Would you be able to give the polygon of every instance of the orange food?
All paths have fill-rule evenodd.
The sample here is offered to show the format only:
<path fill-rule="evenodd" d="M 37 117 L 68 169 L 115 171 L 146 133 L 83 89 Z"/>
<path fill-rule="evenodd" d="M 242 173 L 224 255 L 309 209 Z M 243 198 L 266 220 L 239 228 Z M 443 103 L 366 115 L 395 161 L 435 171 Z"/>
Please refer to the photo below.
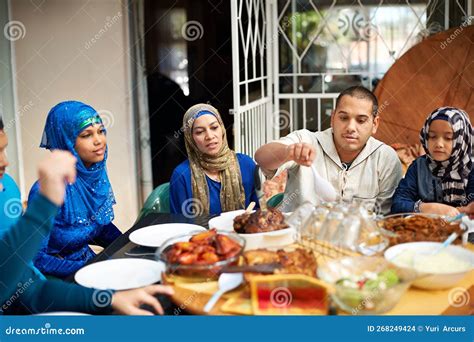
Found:
<path fill-rule="evenodd" d="M 197 256 L 194 254 L 187 252 L 179 255 L 177 258 L 178 263 L 186 265 L 195 263 L 197 259 Z"/>
<path fill-rule="evenodd" d="M 210 265 L 223 260 L 231 258 L 239 254 L 242 250 L 242 246 L 230 237 L 222 234 L 217 234 L 217 230 L 213 229 L 196 235 L 195 235 L 187 242 L 178 242 L 172 245 L 166 254 L 166 257 L 169 262 L 184 265 Z"/>
<path fill-rule="evenodd" d="M 206 264 L 211 264 L 215 263 L 219 261 L 219 257 L 214 253 L 213 253 L 206 252 L 199 255 L 199 260 L 202 261 Z"/>
<path fill-rule="evenodd" d="M 235 251 L 240 251 L 241 247 L 237 242 L 227 236 L 223 235 L 218 235 L 216 238 L 216 247 L 217 253 L 221 255 L 225 255 L 234 254 Z"/>
<path fill-rule="evenodd" d="M 211 230 L 195 235 L 190 239 L 190 243 L 191 242 L 199 244 L 203 244 L 207 245 L 213 243 L 217 234 L 217 232 L 215 229 L 211 229 Z"/>

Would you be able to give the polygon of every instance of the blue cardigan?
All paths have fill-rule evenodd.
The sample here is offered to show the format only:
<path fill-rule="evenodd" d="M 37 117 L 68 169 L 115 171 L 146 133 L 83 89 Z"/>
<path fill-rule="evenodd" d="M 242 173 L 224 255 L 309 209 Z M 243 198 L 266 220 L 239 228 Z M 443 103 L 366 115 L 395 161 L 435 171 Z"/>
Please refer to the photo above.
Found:
<path fill-rule="evenodd" d="M 97 290 L 55 280 L 46 280 L 39 278 L 31 266 L 31 261 L 38 250 L 44 235 L 48 234 L 52 227 L 50 218 L 56 215 L 58 208 L 44 196 L 40 194 L 28 205 L 26 212 L 13 227 L 4 231 L 0 238 L 0 314 L 39 313 L 50 311 L 76 311 L 90 313 L 104 313 L 112 311 L 110 304 L 102 306 L 96 304 Z M 114 291 L 105 290 L 110 293 Z"/>
<path fill-rule="evenodd" d="M 393 214 L 398 213 L 406 213 L 413 212 L 415 203 L 419 200 L 426 203 L 441 203 L 449 205 L 454 204 L 444 202 L 442 196 L 441 180 L 433 175 L 428 166 L 426 156 L 421 156 L 414 161 L 409 167 L 405 176 L 400 182 L 393 196 L 391 211 Z M 474 169 L 470 171 L 466 192 L 466 205 L 474 199 Z"/>
<path fill-rule="evenodd" d="M 193 215 L 190 211 L 192 205 L 186 205 L 188 199 L 192 198 L 191 171 L 188 159 L 175 168 L 170 181 L 170 209 L 172 213 L 176 213 L 188 215 Z M 237 153 L 237 159 L 239 163 L 245 195 L 245 206 L 248 206 L 253 200 L 258 205 L 258 199 L 255 191 L 254 178 L 255 162 L 248 156 L 243 154 Z M 206 176 L 207 184 L 209 189 L 210 201 L 210 214 L 220 214 L 222 211 L 220 200 L 221 183 L 215 181 Z"/>

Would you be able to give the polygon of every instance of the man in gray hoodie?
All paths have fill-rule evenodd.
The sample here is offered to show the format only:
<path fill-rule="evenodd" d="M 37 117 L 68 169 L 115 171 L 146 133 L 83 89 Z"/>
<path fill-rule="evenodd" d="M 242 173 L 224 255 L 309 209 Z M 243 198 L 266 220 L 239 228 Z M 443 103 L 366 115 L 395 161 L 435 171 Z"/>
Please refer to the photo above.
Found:
<path fill-rule="evenodd" d="M 319 175 L 331 184 L 340 199 L 347 201 L 357 200 L 366 203 L 379 213 L 384 214 L 389 212 L 393 193 L 402 177 L 402 166 L 396 153 L 391 147 L 372 137 L 376 132 L 379 124 L 378 101 L 371 91 L 361 86 L 353 86 L 341 92 L 336 101 L 336 107 L 331 115 L 331 128 L 321 132 L 311 132 L 305 129 L 293 132 L 287 136 L 264 145 L 256 151 L 255 158 L 268 179 L 288 169 L 288 178 L 282 207 L 282 211 L 292 211 L 306 201 L 316 204 L 322 190 L 317 188 L 321 185 L 315 179 L 315 174 L 311 166 L 313 166 Z"/>

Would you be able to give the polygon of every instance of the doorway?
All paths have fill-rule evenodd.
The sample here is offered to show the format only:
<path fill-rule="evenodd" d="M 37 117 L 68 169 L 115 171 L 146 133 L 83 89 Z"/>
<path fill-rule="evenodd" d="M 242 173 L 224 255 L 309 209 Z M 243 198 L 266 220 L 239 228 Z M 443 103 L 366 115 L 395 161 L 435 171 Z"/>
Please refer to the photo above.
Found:
<path fill-rule="evenodd" d="M 146 72 L 148 91 L 151 154 L 153 175 L 153 186 L 168 182 L 175 167 L 187 158 L 183 135 L 180 131 L 183 115 L 190 106 L 199 103 L 209 103 L 218 109 L 227 128 L 229 144 L 233 143 L 232 127 L 233 119 L 228 112 L 233 107 L 232 82 L 232 56 L 230 12 L 230 2 L 226 0 L 219 1 L 197 0 L 163 0 L 159 1 L 145 0 L 145 38 Z"/>

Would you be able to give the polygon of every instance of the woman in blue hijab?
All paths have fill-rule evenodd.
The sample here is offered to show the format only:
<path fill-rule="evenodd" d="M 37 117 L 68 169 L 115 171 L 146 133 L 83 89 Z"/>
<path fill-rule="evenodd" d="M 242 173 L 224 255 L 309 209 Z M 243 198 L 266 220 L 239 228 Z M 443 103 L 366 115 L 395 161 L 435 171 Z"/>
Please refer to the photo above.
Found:
<path fill-rule="evenodd" d="M 93 107 L 77 101 L 66 101 L 58 104 L 49 111 L 40 147 L 50 150 L 56 149 L 70 151 L 77 159 L 77 179 L 75 183 L 67 186 L 65 200 L 57 215 L 54 219 L 54 227 L 50 235 L 45 238 L 41 249 L 34 261 L 36 267 L 45 274 L 60 278 L 64 278 L 74 273 L 96 255 L 88 245 L 93 244 L 105 247 L 122 234 L 113 223 L 115 198 L 107 174 L 106 165 L 107 153 L 106 130 L 99 115 Z M 38 192 L 39 186 L 37 181 L 30 190 L 29 199 L 30 202 Z"/>

